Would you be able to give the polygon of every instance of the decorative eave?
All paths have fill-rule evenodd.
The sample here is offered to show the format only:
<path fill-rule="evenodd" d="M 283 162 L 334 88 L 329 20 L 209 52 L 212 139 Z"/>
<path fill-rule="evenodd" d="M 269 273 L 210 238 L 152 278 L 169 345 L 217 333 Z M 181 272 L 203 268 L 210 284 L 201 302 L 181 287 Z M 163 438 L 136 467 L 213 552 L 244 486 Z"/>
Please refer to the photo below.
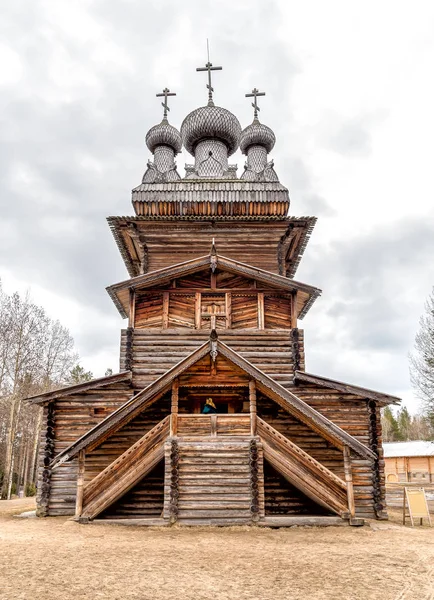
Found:
<path fill-rule="evenodd" d="M 317 220 L 317 218 L 308 216 L 296 217 L 288 217 L 286 213 L 278 215 L 220 215 L 196 214 L 172 215 L 168 206 L 161 202 L 162 213 L 166 205 L 166 214 L 152 214 L 145 216 L 112 216 L 107 218 L 108 223 L 130 276 L 134 277 L 140 274 L 141 262 L 134 249 L 138 242 L 142 253 L 147 254 L 146 246 L 137 239 L 142 233 L 146 240 L 146 231 L 140 227 L 147 222 L 151 223 L 162 222 L 217 222 L 224 223 L 239 222 L 241 226 L 243 223 L 268 222 L 276 222 L 287 223 L 286 231 L 282 232 L 280 241 L 276 238 L 276 251 L 286 276 L 290 278 L 294 277 Z"/>
<path fill-rule="evenodd" d="M 374 400 L 383 405 L 394 404 L 399 404 L 402 400 L 397 397 L 379 392 L 366 388 L 361 387 L 324 377 L 315 375 L 297 370 L 294 375 L 294 382 L 305 382 L 325 387 L 345 393 L 351 394 L 363 399 L 367 399 Z"/>
<path fill-rule="evenodd" d="M 207 267 L 214 271 L 218 268 L 222 270 L 237 274 L 289 292 L 295 291 L 303 293 L 305 297 L 303 307 L 298 316 L 302 319 L 318 296 L 321 294 L 321 290 L 310 285 L 293 280 L 219 255 L 213 246 L 211 254 L 135 277 L 107 287 L 107 291 L 123 318 L 127 318 L 129 305 L 129 290 L 145 289 L 154 285 L 161 285 L 173 279 L 197 272 Z"/>
<path fill-rule="evenodd" d="M 131 382 L 132 378 L 132 374 L 131 371 L 124 371 L 120 373 L 100 378 L 93 379 L 89 381 L 74 385 L 56 389 L 45 393 L 26 398 L 25 401 L 34 404 L 40 404 L 49 402 L 78 393 L 83 393 L 89 390 L 100 388 L 113 384 L 126 381 Z"/>
<path fill-rule="evenodd" d="M 51 466 L 55 467 L 74 458 L 80 450 L 92 450 L 136 416 L 154 401 L 170 390 L 173 381 L 202 358 L 210 354 L 213 361 L 220 354 L 241 369 L 257 383 L 258 389 L 300 420 L 319 433 L 338 448 L 348 446 L 359 455 L 371 460 L 375 459 L 376 455 L 367 447 L 335 424 L 295 395 L 276 382 L 244 358 L 234 350 L 219 340 L 216 332 L 212 331 L 210 337 L 206 342 L 137 394 L 87 432 L 55 457 Z"/>

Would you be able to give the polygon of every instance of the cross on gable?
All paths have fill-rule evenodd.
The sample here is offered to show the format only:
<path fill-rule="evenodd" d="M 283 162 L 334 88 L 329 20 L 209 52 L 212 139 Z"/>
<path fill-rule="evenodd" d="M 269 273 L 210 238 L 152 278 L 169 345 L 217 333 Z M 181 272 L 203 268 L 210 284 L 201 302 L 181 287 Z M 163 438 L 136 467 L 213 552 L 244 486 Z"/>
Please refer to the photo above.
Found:
<path fill-rule="evenodd" d="M 260 110 L 259 106 L 257 104 L 257 97 L 260 96 L 266 96 L 265 92 L 260 92 L 257 88 L 253 88 L 252 93 L 245 94 L 245 97 L 254 97 L 254 103 L 253 101 L 252 106 L 254 109 L 254 118 L 258 118 L 258 113 Z"/>
<path fill-rule="evenodd" d="M 162 93 L 158 93 L 157 92 L 156 97 L 164 97 L 164 102 L 161 103 L 164 109 L 163 118 L 167 120 L 167 112 L 170 111 L 167 100 L 169 96 L 176 96 L 176 93 L 172 93 L 167 87 L 165 88 L 164 88 Z"/>

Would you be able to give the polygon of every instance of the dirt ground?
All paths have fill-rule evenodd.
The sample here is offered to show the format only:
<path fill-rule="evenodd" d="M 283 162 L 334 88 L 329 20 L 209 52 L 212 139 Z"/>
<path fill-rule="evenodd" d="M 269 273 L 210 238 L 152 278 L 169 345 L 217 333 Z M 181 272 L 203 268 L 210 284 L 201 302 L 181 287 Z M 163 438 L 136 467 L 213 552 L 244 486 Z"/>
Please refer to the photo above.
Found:
<path fill-rule="evenodd" d="M 393 512 L 395 523 L 377 522 L 362 528 L 343 527 L 274 529 L 238 527 L 225 529 L 213 528 L 140 528 L 101 524 L 79 525 L 64 518 L 32 519 L 15 518 L 11 515 L 34 508 L 31 500 L 0 501 L 0 600 L 76 600 L 89 599 L 120 600 L 227 600 L 302 600 L 357 600 L 434 600 L 434 529 L 403 527 L 397 524 L 399 512 Z"/>

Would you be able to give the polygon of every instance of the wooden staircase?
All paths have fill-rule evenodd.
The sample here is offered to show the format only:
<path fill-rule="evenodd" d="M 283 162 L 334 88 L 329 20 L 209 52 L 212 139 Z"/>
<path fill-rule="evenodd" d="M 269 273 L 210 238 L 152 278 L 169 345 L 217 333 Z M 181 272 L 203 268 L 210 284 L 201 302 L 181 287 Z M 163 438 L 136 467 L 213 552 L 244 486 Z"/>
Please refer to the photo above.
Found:
<path fill-rule="evenodd" d="M 84 520 L 93 519 L 132 488 L 164 458 L 164 444 L 169 434 L 170 417 L 168 416 L 155 426 L 125 452 L 94 478 L 84 487 L 83 498 L 83 505 L 79 519 Z"/>
<path fill-rule="evenodd" d="M 257 436 L 250 434 L 250 415 L 178 415 L 179 435 L 171 436 L 170 415 L 161 421 L 84 487 L 82 510 L 77 516 L 83 521 L 94 519 L 128 492 L 165 458 L 163 524 L 178 522 L 185 525 L 226 525 L 264 523 L 264 458 L 295 487 L 316 503 L 344 519 L 349 518 L 347 484 L 341 479 L 259 417 L 256 418 Z"/>
<path fill-rule="evenodd" d="M 347 492 L 347 486 L 345 482 L 287 438 L 281 434 L 270 425 L 258 417 L 257 422 L 257 431 L 262 443 L 264 456 L 276 470 L 282 474 L 287 480 L 315 502 L 344 518 L 349 516 Z"/>
<path fill-rule="evenodd" d="M 246 524 L 259 520 L 264 514 L 262 447 L 256 438 L 210 438 L 206 439 L 202 438 L 172 439 L 166 442 L 166 468 L 164 518 L 170 521 L 176 521 L 184 525 L 223 525 Z"/>

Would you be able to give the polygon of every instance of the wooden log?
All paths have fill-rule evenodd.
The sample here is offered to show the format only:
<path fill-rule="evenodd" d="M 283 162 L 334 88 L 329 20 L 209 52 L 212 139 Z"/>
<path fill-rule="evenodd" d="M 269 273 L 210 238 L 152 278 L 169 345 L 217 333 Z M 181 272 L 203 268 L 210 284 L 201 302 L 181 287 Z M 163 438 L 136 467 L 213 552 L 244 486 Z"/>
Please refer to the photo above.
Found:
<path fill-rule="evenodd" d="M 83 507 L 83 497 L 84 485 L 85 463 L 85 450 L 80 450 L 78 457 L 78 466 L 77 483 L 76 502 L 75 515 L 77 518 L 81 516 Z"/>
<path fill-rule="evenodd" d="M 348 446 L 344 445 L 343 449 L 344 465 L 345 475 L 345 479 L 347 486 L 348 507 L 350 512 L 351 517 L 355 517 L 355 502 L 353 484 L 352 470 L 351 463 L 351 455 L 350 450 Z"/>
<path fill-rule="evenodd" d="M 196 292 L 195 297 L 195 328 L 197 329 L 201 329 L 201 315 L 202 311 L 201 302 L 201 294 L 200 292 Z"/>

